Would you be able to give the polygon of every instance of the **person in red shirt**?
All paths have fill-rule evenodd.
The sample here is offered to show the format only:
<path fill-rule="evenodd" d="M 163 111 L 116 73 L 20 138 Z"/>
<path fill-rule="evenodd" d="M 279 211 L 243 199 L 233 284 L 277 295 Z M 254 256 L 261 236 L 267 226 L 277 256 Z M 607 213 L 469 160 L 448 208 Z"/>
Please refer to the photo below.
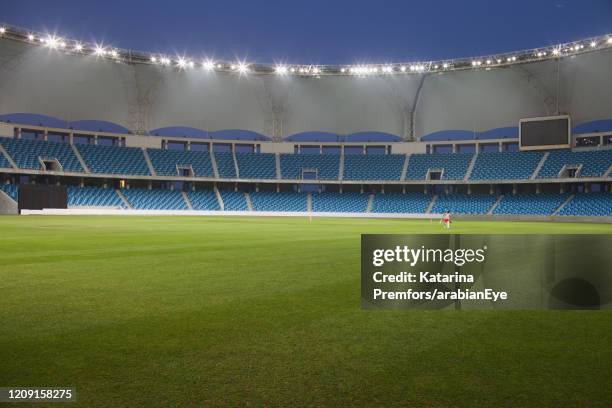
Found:
<path fill-rule="evenodd" d="M 450 226 L 451 222 L 450 213 L 447 211 L 445 211 L 442 216 L 441 220 L 440 221 L 443 225 L 444 228 L 449 229 L 450 229 Z"/>

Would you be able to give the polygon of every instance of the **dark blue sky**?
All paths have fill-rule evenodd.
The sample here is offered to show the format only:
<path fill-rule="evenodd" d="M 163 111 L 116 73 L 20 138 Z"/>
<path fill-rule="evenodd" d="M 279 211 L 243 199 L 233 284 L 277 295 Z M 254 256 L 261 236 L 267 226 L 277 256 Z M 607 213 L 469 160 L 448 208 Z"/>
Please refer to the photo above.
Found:
<path fill-rule="evenodd" d="M 0 15 L 1 21 L 39 31 L 53 31 L 85 41 L 93 40 L 122 48 L 190 55 L 194 57 L 213 56 L 224 59 L 245 58 L 251 62 L 266 62 L 340 64 L 378 62 L 391 62 L 473 56 L 538 47 L 612 32 L 612 0 L 488 0 L 424 0 L 420 1 L 382 0 L 325 1 L 321 0 L 291 1 L 258 1 L 136 0 L 110 1 L 59 0 L 55 1 L 5 0 Z"/>

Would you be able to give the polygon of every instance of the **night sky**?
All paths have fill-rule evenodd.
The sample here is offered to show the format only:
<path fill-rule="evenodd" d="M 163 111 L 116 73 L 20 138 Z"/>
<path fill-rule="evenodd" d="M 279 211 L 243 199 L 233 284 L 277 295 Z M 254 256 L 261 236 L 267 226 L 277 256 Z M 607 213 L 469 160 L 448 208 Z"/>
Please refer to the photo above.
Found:
<path fill-rule="evenodd" d="M 298 1 L 213 1 L 181 0 L 94 1 L 62 0 L 54 1 L 4 0 L 0 18 L 5 23 L 39 31 L 52 32 L 85 41 L 92 41 L 122 48 L 189 56 L 194 58 L 211 57 L 228 60 L 237 59 L 263 63 L 322 64 L 381 63 L 476 56 L 538 47 L 612 32 L 612 0 L 520 0 L 496 1 L 492 0 L 384 1 L 326 1 L 320 0 Z"/>

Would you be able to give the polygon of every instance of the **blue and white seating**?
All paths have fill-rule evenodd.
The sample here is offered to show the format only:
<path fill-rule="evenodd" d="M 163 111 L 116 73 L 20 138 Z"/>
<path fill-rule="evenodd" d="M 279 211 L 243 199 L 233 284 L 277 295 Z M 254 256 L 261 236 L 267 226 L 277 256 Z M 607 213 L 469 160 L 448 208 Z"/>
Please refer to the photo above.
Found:
<path fill-rule="evenodd" d="M 187 210 L 188 208 L 183 197 L 181 192 L 177 190 L 147 189 L 122 189 L 121 191 L 131 205 L 134 209 L 149 210 Z"/>
<path fill-rule="evenodd" d="M 510 179 L 517 180 L 526 180 L 531 177 L 543 157 L 543 152 L 485 152 L 478 155 L 469 180 L 506 180 Z"/>
<path fill-rule="evenodd" d="M 439 214 L 448 211 L 452 214 L 487 214 L 487 213 L 498 198 L 494 195 L 484 194 L 454 194 L 439 194 L 432 208 L 431 213 Z"/>
<path fill-rule="evenodd" d="M 302 179 L 303 170 L 317 171 L 317 178 L 324 180 L 338 180 L 340 156 L 335 154 L 280 154 L 280 161 L 282 178 L 296 180 Z"/>
<path fill-rule="evenodd" d="M 248 211 L 248 206 L 244 192 L 228 191 L 221 191 L 221 194 L 224 205 L 224 211 Z"/>
<path fill-rule="evenodd" d="M 214 155 L 219 177 L 224 178 L 236 178 L 236 169 L 234 159 L 232 153 L 222 152 L 218 152 L 213 154 Z"/>
<path fill-rule="evenodd" d="M 560 150 L 556 151 L 551 151 L 539 173 L 537 178 L 557 178 L 564 166 L 569 166 L 580 167 L 580 172 L 577 177 L 602 177 L 612 164 L 612 148 L 607 150 L 585 151 Z"/>
<path fill-rule="evenodd" d="M 236 153 L 236 158 L 239 168 L 239 176 L 243 179 L 276 179 L 276 159 L 274 154 L 266 153 Z"/>
<path fill-rule="evenodd" d="M 415 180 L 427 180 L 427 175 L 429 170 L 442 170 L 442 180 L 462 180 L 465 176 L 471 160 L 474 154 L 468 153 L 446 154 L 442 153 L 440 154 L 413 154 L 410 156 L 406 175 L 406 179 Z"/>
<path fill-rule="evenodd" d="M 563 207 L 559 213 L 562 216 L 612 216 L 612 193 L 581 193 L 583 194 L 578 194 Z"/>
<path fill-rule="evenodd" d="M 344 180 L 399 180 L 401 176 L 403 166 L 406 156 L 395 154 L 376 154 L 366 155 L 350 154 L 345 156 L 344 167 Z"/>
<path fill-rule="evenodd" d="M 312 194 L 312 204 L 314 212 L 365 212 L 367 208 L 369 198 L 369 194 L 351 193 L 344 193 L 325 192 L 317 194 Z"/>
<path fill-rule="evenodd" d="M 125 209 L 127 207 L 123 201 L 120 198 L 114 189 L 94 187 L 68 187 L 68 207 L 108 207 Z"/>
<path fill-rule="evenodd" d="M 220 210 L 220 206 L 218 200 L 214 191 L 210 190 L 203 190 L 201 191 L 191 191 L 187 193 L 189 199 L 191 203 L 194 210 L 212 211 L 216 211 Z"/>
<path fill-rule="evenodd" d="M 2 154 L 0 152 L 0 168 L 13 168 L 13 167 L 6 157 Z"/>
<path fill-rule="evenodd" d="M 77 147 L 83 159 L 92 173 L 131 175 L 149 176 L 150 172 L 142 151 L 140 148 L 92 145 L 78 145 Z"/>
<path fill-rule="evenodd" d="M 0 190 L 4 191 L 9 197 L 16 201 L 18 200 L 18 186 L 14 184 L 0 184 Z"/>
<path fill-rule="evenodd" d="M 567 199 L 568 194 L 549 193 L 543 193 L 537 194 L 534 193 L 530 194 L 514 194 L 504 195 L 498 206 L 494 209 L 493 214 L 504 215 L 552 215 L 555 210 Z"/>
<path fill-rule="evenodd" d="M 197 177 L 213 177 L 214 175 L 209 153 L 207 152 L 184 151 L 157 149 L 146 149 L 154 169 L 158 176 L 182 176 L 177 167 L 191 167 L 193 171 L 193 175 Z"/>
<path fill-rule="evenodd" d="M 0 138 L 0 142 L 19 168 L 26 169 L 43 170 L 41 160 L 56 160 L 61 165 L 61 169 L 66 172 L 85 172 L 73 151 L 70 144 L 45 141 L 5 138 Z"/>
<path fill-rule="evenodd" d="M 390 193 L 380 194 L 375 194 L 372 210 L 373 213 L 403 213 L 407 214 L 424 213 L 432 200 L 432 195 L 421 193 L 408 193 L 404 194 L 398 193 Z"/>
<path fill-rule="evenodd" d="M 250 195 L 254 211 L 268 211 L 291 212 L 303 212 L 307 211 L 307 193 L 287 192 L 252 192 Z"/>

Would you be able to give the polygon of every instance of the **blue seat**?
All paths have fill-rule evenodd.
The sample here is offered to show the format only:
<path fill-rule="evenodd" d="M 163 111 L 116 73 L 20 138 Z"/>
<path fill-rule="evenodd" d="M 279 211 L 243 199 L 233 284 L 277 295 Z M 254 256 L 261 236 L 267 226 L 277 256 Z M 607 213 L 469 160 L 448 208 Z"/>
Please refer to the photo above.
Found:
<path fill-rule="evenodd" d="M 283 179 L 302 179 L 302 170 L 317 170 L 318 179 L 327 180 L 338 180 L 340 155 L 331 154 L 280 154 L 281 175 Z"/>
<path fill-rule="evenodd" d="M 441 180 L 461 180 L 464 178 L 473 154 L 469 153 L 465 153 L 447 154 L 441 153 L 439 154 L 413 154 L 410 156 L 406 175 L 406 179 L 415 180 L 425 180 L 429 170 L 443 170 Z"/>
<path fill-rule="evenodd" d="M 564 216 L 612 216 L 612 193 L 581 193 L 583 194 L 578 194 L 561 209 L 559 215 Z"/>
<path fill-rule="evenodd" d="M 606 150 L 584 151 L 561 150 L 555 151 L 551 151 L 539 173 L 537 178 L 557 178 L 564 166 L 582 166 L 578 177 L 600 177 L 604 175 L 607 170 L 612 164 L 612 148 Z"/>
<path fill-rule="evenodd" d="M 506 180 L 510 179 L 521 180 L 526 180 L 531 177 L 543 157 L 543 152 L 483 152 L 478 154 L 469 180 Z"/>
<path fill-rule="evenodd" d="M 395 154 L 374 154 L 368 155 L 350 154 L 345 156 L 344 167 L 344 180 L 400 180 L 401 174 L 406 156 Z"/>
<path fill-rule="evenodd" d="M 243 179 L 276 179 L 276 159 L 274 154 L 264 153 L 236 153 L 236 158 L 239 168 L 239 176 Z"/>
<path fill-rule="evenodd" d="M 210 190 L 204 190 L 200 191 L 192 191 L 188 192 L 188 197 L 191 202 L 193 210 L 213 211 L 217 211 L 221 209 L 220 208 L 218 200 L 214 191 Z"/>
<path fill-rule="evenodd" d="M 157 149 L 146 149 L 157 175 L 162 176 L 181 176 L 177 166 L 191 167 L 195 177 L 213 177 L 214 175 L 209 153 L 207 152 L 184 151 Z"/>
<path fill-rule="evenodd" d="M 94 187 L 86 187 L 82 188 L 76 187 L 68 187 L 68 207 L 104 207 L 127 208 L 124 202 L 119 197 L 114 189 Z"/>
<path fill-rule="evenodd" d="M 254 211 L 268 211 L 291 212 L 303 212 L 307 211 L 307 193 L 287 192 L 252 192 L 250 195 Z"/>
<path fill-rule="evenodd" d="M 223 200 L 224 206 L 224 211 L 248 211 L 248 206 L 244 192 L 228 191 L 221 191 L 221 195 Z"/>
<path fill-rule="evenodd" d="M 149 176 L 150 172 L 142 151 L 140 148 L 123 147 L 90 145 L 77 145 L 79 152 L 89 168 L 93 173 L 112 174 Z"/>
<path fill-rule="evenodd" d="M 369 194 L 324 192 L 317 194 L 312 194 L 312 204 L 314 212 L 365 212 L 367 208 L 369 198 Z"/>
<path fill-rule="evenodd" d="M 547 193 L 542 193 L 538 194 L 527 194 L 505 195 L 493 212 L 493 214 L 520 215 L 551 215 L 567 198 L 569 194 Z"/>
<path fill-rule="evenodd" d="M 16 201 L 18 200 L 18 186 L 14 184 L 0 184 L 0 190 L 4 191 L 11 198 Z"/>
<path fill-rule="evenodd" d="M 424 213 L 432 199 L 432 195 L 420 193 L 408 193 L 404 194 L 398 193 L 390 193 L 380 194 L 375 194 L 372 210 L 373 213 Z"/>
<path fill-rule="evenodd" d="M 236 170 L 233 155 L 232 153 L 218 152 L 214 154 L 215 160 L 217 167 L 218 173 L 221 178 L 236 178 Z"/>
<path fill-rule="evenodd" d="M 64 171 L 69 172 L 84 172 L 84 171 L 70 144 L 35 140 L 4 138 L 0 136 L 0 142 L 19 168 L 25 169 L 42 170 L 41 159 L 54 159 L 58 161 Z M 0 162 L 0 167 L 11 167 L 8 163 L 4 166 Z"/>
<path fill-rule="evenodd" d="M 430 212 L 438 214 L 448 211 L 452 214 L 486 214 L 498 198 L 494 195 L 484 194 L 457 194 L 442 194 L 438 195 L 437 199 Z"/>
<path fill-rule="evenodd" d="M 177 190 L 170 190 L 154 189 L 150 190 L 146 189 L 122 189 L 121 191 L 134 209 L 151 210 L 187 210 L 188 208 L 183 197 L 181 192 Z"/>

